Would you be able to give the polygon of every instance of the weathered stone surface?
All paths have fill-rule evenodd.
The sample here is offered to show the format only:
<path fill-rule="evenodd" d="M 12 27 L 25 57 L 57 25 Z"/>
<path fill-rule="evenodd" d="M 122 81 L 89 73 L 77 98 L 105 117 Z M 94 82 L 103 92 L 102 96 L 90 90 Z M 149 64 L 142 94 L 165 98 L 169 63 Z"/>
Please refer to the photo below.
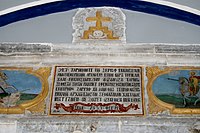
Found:
<path fill-rule="evenodd" d="M 66 54 L 69 52 L 77 52 L 86 54 L 90 53 L 94 53 L 98 52 L 98 54 L 105 53 L 116 53 L 121 54 L 119 53 L 132 54 L 140 53 L 151 54 L 175 54 L 173 55 L 182 54 L 200 54 L 200 45 L 198 44 L 191 44 L 193 45 L 185 44 L 157 44 L 107 44 L 98 44 L 94 45 L 88 44 L 69 44 L 61 45 L 63 44 L 54 45 L 46 44 L 42 44 L 36 43 L 38 44 L 34 44 L 18 43 L 20 44 L 14 43 L 0 43 L 0 52 L 3 53 L 22 53 L 27 54 L 27 52 L 30 53 L 42 53 L 49 52 L 52 54 L 57 53 L 61 53 Z"/>
<path fill-rule="evenodd" d="M 0 52 L 3 53 L 20 53 L 18 52 L 23 53 L 23 52 L 26 53 L 36 53 L 51 52 L 51 47 L 49 45 L 37 44 L 21 44 L 23 43 L 18 44 L 4 43 L 0 43 Z"/>
<path fill-rule="evenodd" d="M 8 44 L 2 43 L 0 46 L 0 66 L 3 67 L 24 67 L 28 66 L 35 67 L 48 66 L 53 67 L 56 65 L 74 65 L 81 66 L 79 65 L 90 66 L 123 66 L 127 65 L 134 66 L 141 65 L 145 67 L 148 66 L 200 66 L 200 44 L 192 45 L 148 44 L 130 44 L 122 45 L 118 44 L 112 45 L 88 45 L 90 44 L 82 45 L 70 44 L 62 45 L 58 45 L 26 44 Z M 43 116 L 35 116 L 30 114 L 20 115 L 0 115 L 0 132 L 7 133 L 11 132 L 14 133 L 34 133 L 39 132 L 48 133 L 52 132 L 69 133 L 131 133 L 136 132 L 159 133 L 163 132 L 166 133 L 170 132 L 173 133 L 198 133 L 200 130 L 199 123 L 200 119 L 199 115 L 194 116 L 190 115 L 180 115 L 180 117 L 161 114 L 157 117 L 148 115 L 148 97 L 145 88 L 145 101 L 147 113 L 145 118 L 137 117 L 87 117 L 73 116 L 67 117 Z M 147 79 L 145 76 L 144 81 L 144 87 L 147 83 Z M 52 88 L 52 78 L 50 78 L 50 88 Z M 47 103 L 47 113 L 49 110 L 49 103 Z M 51 74 L 53 76 L 53 68 Z"/>
<path fill-rule="evenodd" d="M 15 120 L 11 119 L 7 119 L 1 118 L 0 123 L 0 133 L 16 133 L 16 129 L 17 125 Z"/>
<path fill-rule="evenodd" d="M 194 129 L 194 125 L 200 120 L 193 118 L 176 118 L 171 117 L 167 118 L 156 118 L 136 119 L 132 119 L 130 118 L 126 120 L 127 119 L 123 119 L 122 129 L 122 133 L 126 132 L 127 133 L 137 132 L 154 133 L 189 133 Z"/>
<path fill-rule="evenodd" d="M 48 132 L 67 133 L 91 133 L 103 133 L 107 132 L 114 133 L 118 132 L 118 123 L 117 125 L 118 118 L 114 118 L 110 119 L 105 117 L 104 118 L 80 117 L 63 117 L 65 118 L 61 118 L 41 119 L 31 119 L 33 120 L 28 119 L 24 119 L 18 120 L 17 125 L 17 133 L 21 133 L 34 132 L 32 133 L 41 132 Z"/>
<path fill-rule="evenodd" d="M 150 133 L 195 133 L 199 131 L 199 119 L 197 118 L 172 118 L 174 117 L 168 118 L 136 118 L 138 117 L 133 118 L 129 117 L 121 118 L 120 117 L 116 118 L 112 117 L 113 118 L 101 117 L 103 118 L 85 117 L 64 117 L 62 118 L 40 119 L 22 119 L 17 121 L 17 133 L 25 133 L 29 132 L 34 133 L 39 132 L 46 133 L 50 132 L 65 133 L 116 133 L 134 133 L 132 132 L 139 133 L 141 132 Z"/>
<path fill-rule="evenodd" d="M 155 45 L 155 52 L 158 53 L 172 53 L 176 54 L 180 53 L 189 54 L 200 54 L 200 45 L 197 45 L 193 44 L 189 45 L 185 44 L 186 45 L 182 44 L 178 44 L 180 45 L 175 44 L 173 45 L 168 44 L 166 45 Z"/>
<path fill-rule="evenodd" d="M 17 65 L 24 64 L 28 65 L 39 64 L 49 65 L 56 64 L 74 64 L 107 65 L 157 65 L 195 65 L 195 66 L 199 64 L 199 45 L 190 45 L 192 46 L 184 45 L 177 45 L 179 46 L 174 45 L 162 44 L 158 45 L 150 44 L 131 44 L 121 45 L 117 44 L 111 45 L 79 45 L 75 44 L 57 45 L 49 46 L 51 45 L 39 45 L 19 44 L 9 44 L 7 47 L 6 44 L 1 44 L 0 47 L 3 48 L 1 54 L 0 58 L 1 62 L 1 65 L 7 65 L 5 64 L 11 65 L 10 62 L 12 62 L 12 65 Z M 169 50 L 177 49 L 175 47 L 180 47 L 185 50 L 176 51 L 176 53 Z M 4 52 L 5 47 L 7 49 Z M 31 48 L 35 46 L 32 50 Z M 11 53 L 9 52 L 14 51 Z"/>

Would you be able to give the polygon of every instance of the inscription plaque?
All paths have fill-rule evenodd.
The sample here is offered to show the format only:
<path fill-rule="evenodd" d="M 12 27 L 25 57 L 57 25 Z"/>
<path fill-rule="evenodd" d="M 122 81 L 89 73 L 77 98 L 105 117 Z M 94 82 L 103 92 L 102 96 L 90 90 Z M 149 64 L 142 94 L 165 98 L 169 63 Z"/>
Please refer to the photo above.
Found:
<path fill-rule="evenodd" d="M 144 115 L 143 92 L 143 73 L 142 67 L 136 66 L 137 67 L 123 66 L 103 66 L 99 67 L 91 66 L 55 66 L 55 72 L 51 99 L 50 114 L 51 115 L 90 114 L 102 114 L 126 115 Z"/>

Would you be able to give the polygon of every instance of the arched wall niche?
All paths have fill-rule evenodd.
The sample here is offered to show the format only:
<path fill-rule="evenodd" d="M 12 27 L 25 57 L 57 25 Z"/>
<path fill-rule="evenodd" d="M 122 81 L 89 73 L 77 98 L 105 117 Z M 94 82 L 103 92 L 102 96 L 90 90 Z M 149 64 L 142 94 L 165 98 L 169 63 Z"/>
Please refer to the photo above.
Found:
<path fill-rule="evenodd" d="M 190 7 L 187 7 L 182 5 L 169 2 L 153 1 L 150 0 L 140 1 L 131 0 L 127 1 L 91 1 L 64 1 L 51 0 L 47 1 L 38 1 L 22 5 L 4 10 L 0 11 L 1 16 L 0 17 L 0 35 L 1 33 L 0 42 L 17 42 L 32 43 L 37 42 L 44 43 L 71 43 L 73 30 L 71 25 L 73 16 L 77 10 L 77 8 L 90 7 L 92 6 L 99 7 L 105 6 L 120 7 L 127 17 L 126 25 L 127 27 L 126 31 L 127 35 L 127 43 L 195 43 L 199 43 L 200 41 L 198 36 L 200 31 L 199 28 L 199 11 Z M 41 34 L 36 31 L 41 30 Z M 57 38 L 53 37 L 57 35 Z M 30 35 L 26 34 L 29 33 Z"/>
<path fill-rule="evenodd" d="M 2 112 L 0 122 L 1 131 L 18 133 L 23 132 L 77 132 L 136 132 L 169 132 L 174 133 L 178 131 L 182 132 L 199 131 L 199 114 L 200 110 L 199 105 L 199 101 L 197 107 L 184 111 L 188 106 L 183 107 L 177 112 L 173 112 L 174 106 L 164 106 L 168 104 L 159 104 L 154 94 L 151 93 L 151 86 L 156 78 L 160 74 L 175 70 L 187 71 L 186 78 L 189 78 L 188 71 L 197 71 L 196 76 L 199 76 L 200 52 L 199 38 L 200 26 L 200 14 L 198 10 L 173 3 L 165 1 L 155 0 L 130 0 L 126 1 L 112 0 L 76 0 L 78 1 L 70 0 L 42 0 L 4 10 L 0 12 L 0 69 L 4 72 L 11 71 L 10 73 L 26 69 L 28 74 L 34 75 L 43 82 L 45 82 L 43 92 L 39 97 L 31 102 L 17 104 L 22 108 L 12 108 L 0 110 Z M 132 69 L 137 68 L 141 68 L 141 81 L 141 102 L 143 106 L 139 106 L 143 110 L 141 115 L 145 117 L 138 117 L 120 114 L 118 117 L 104 117 L 107 115 L 97 114 L 92 114 L 89 116 L 96 115 L 92 117 L 74 114 L 74 116 L 67 116 L 59 115 L 59 110 L 55 110 L 56 116 L 50 116 L 50 107 L 60 109 L 62 104 L 53 104 L 57 102 L 51 102 L 54 88 L 57 84 L 58 78 L 56 76 L 60 68 L 67 71 L 76 68 L 91 68 L 87 71 L 92 71 L 96 68 L 100 71 L 107 67 L 113 70 L 112 68 L 128 68 Z M 90 44 L 86 45 L 80 44 L 77 45 L 72 43 L 72 19 L 78 8 L 82 7 L 91 7 L 94 6 L 111 6 L 123 8 L 122 10 L 126 15 L 126 29 L 127 43 L 124 45 L 112 44 L 98 45 Z M 122 110 L 127 109 L 134 106 L 131 103 L 130 106 L 121 106 Z M 178 84 L 176 75 L 170 82 Z M 58 40 L 44 40 L 47 38 L 53 39 L 52 35 Z M 11 37 L 22 38 L 17 41 Z M 63 42 L 63 45 L 55 45 Z M 25 32 L 20 34 L 20 30 Z M 178 91 L 178 87 L 173 88 Z M 16 112 L 17 109 L 23 110 Z M 40 39 L 36 38 L 39 35 Z M 46 35 L 42 37 L 41 34 Z M 60 81 L 66 79 L 59 79 Z"/>

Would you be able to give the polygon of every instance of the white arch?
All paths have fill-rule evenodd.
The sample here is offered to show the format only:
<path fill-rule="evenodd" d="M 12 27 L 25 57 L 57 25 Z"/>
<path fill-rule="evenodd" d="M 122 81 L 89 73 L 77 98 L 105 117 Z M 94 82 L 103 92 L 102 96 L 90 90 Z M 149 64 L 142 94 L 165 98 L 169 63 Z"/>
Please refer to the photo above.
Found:
<path fill-rule="evenodd" d="M 153 3 L 167 6 L 171 7 L 185 11 L 198 15 L 200 15 L 200 10 L 195 9 L 187 6 L 182 5 L 167 1 L 161 0 L 140 0 L 143 1 L 149 2 Z"/>
<path fill-rule="evenodd" d="M 64 1 L 62 0 L 40 0 L 38 1 L 32 2 L 25 4 L 20 5 L 13 7 L 0 11 L 0 15 L 3 15 L 13 12 L 23 9 L 28 8 L 35 6 L 36 6 L 49 3 L 59 1 Z"/>
<path fill-rule="evenodd" d="M 186 11 L 200 16 L 200 10 L 195 9 L 190 7 L 178 4 L 175 3 L 162 0 L 142 0 L 140 1 L 144 1 L 156 4 L 163 5 L 171 7 L 182 10 L 182 11 Z M 63 0 L 41 0 L 37 1 L 21 5 L 13 7 L 0 11 L 0 16 L 3 15 L 13 12 L 23 9 L 31 7 L 40 5 L 49 3 L 54 2 L 61 1 L 65 1 Z"/>

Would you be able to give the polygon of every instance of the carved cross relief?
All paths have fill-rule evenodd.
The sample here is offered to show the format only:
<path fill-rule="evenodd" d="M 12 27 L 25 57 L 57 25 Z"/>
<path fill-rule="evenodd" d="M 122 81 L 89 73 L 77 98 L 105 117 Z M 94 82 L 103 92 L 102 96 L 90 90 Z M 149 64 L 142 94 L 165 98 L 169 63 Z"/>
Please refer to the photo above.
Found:
<path fill-rule="evenodd" d="M 96 21 L 96 26 L 94 27 L 89 27 L 89 30 L 84 31 L 83 38 L 84 39 L 119 39 L 119 37 L 113 37 L 113 31 L 108 29 L 108 27 L 102 26 L 102 22 L 111 22 L 112 20 L 112 18 L 110 17 L 104 17 L 103 18 L 102 13 L 101 11 L 97 11 L 96 13 L 96 17 L 90 17 L 86 18 L 86 21 L 89 22 Z"/>
<path fill-rule="evenodd" d="M 102 8 L 92 8 L 80 9 L 76 14 L 73 20 L 73 27 L 75 31 L 73 35 L 73 43 L 125 43 L 126 40 L 125 35 L 125 16 L 120 9 L 116 8 L 104 7 Z"/>

